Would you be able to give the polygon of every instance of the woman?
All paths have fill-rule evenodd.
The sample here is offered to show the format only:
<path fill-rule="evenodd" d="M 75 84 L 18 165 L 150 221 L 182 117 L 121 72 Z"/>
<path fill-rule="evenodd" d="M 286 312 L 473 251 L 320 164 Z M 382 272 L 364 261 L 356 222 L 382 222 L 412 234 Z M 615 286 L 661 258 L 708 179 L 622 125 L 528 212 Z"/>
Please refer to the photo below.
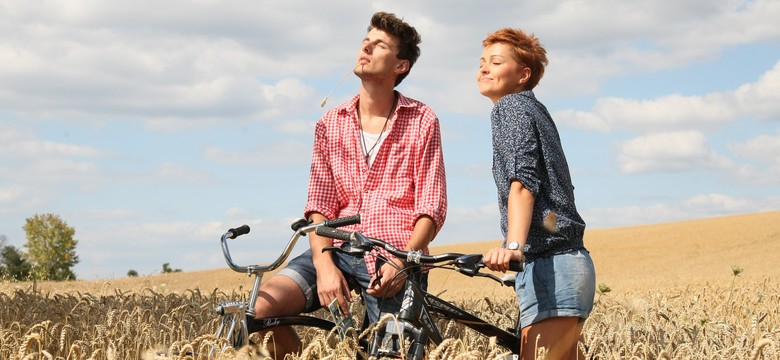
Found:
<path fill-rule="evenodd" d="M 477 80 L 480 93 L 492 100 L 495 105 L 491 113 L 493 145 L 493 173 L 498 192 L 502 232 L 504 236 L 502 247 L 491 249 L 483 256 L 487 267 L 493 270 L 505 272 L 511 260 L 527 262 L 525 271 L 517 274 L 516 287 L 520 310 L 522 359 L 534 359 L 538 348 L 546 348 L 549 359 L 583 358 L 577 344 L 582 337 L 582 325 L 592 309 L 595 290 L 595 272 L 591 258 L 583 244 L 584 222 L 576 210 L 573 185 L 556 126 L 545 106 L 536 99 L 533 90 L 543 75 L 547 61 L 546 52 L 535 36 L 525 34 L 522 30 L 505 28 L 489 35 L 483 42 L 483 48 Z"/>

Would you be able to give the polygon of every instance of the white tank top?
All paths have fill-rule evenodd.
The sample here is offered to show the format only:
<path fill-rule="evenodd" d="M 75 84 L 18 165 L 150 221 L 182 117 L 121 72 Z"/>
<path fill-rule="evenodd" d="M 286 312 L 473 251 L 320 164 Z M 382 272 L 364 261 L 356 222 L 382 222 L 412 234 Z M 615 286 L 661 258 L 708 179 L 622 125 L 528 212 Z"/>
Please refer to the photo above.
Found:
<path fill-rule="evenodd" d="M 362 135 L 365 142 L 365 146 L 366 148 L 362 151 L 370 151 L 370 154 L 364 153 L 364 156 L 368 156 L 368 163 L 369 169 L 373 163 L 380 148 L 386 137 L 386 136 L 379 137 L 382 135 L 386 135 L 381 133 L 373 134 L 362 131 Z"/>

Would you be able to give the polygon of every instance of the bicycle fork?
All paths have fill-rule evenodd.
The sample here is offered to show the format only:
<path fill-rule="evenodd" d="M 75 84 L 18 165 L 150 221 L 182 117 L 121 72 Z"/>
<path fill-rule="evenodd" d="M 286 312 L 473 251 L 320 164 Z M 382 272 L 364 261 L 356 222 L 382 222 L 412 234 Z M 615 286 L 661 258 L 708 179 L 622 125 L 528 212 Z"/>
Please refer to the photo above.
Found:
<path fill-rule="evenodd" d="M 214 335 L 218 338 L 225 337 L 233 348 L 238 349 L 248 344 L 249 337 L 247 323 L 247 303 L 238 301 L 221 302 L 214 310 L 216 314 L 222 317 L 219 327 Z M 215 348 L 212 348 L 210 356 L 214 355 Z"/>

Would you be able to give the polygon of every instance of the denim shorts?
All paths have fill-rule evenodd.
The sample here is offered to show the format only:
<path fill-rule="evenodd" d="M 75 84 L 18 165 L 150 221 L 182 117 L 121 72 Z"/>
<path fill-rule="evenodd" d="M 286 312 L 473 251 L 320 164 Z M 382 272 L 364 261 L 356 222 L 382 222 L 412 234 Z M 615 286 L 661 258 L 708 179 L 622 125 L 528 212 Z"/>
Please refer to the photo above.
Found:
<path fill-rule="evenodd" d="M 371 278 L 368 273 L 364 258 L 360 256 L 354 256 L 335 251 L 332 254 L 334 262 L 350 284 L 351 289 L 360 292 L 365 302 L 366 314 L 371 323 L 377 322 L 381 314 L 392 313 L 396 314 L 400 309 L 404 291 L 400 291 L 394 298 L 382 299 L 369 295 L 365 292 Z M 309 249 L 289 262 L 288 266 L 278 272 L 278 274 L 288 277 L 295 281 L 303 291 L 306 301 L 304 312 L 311 312 L 321 308 L 317 290 L 316 272 Z M 422 286 L 427 285 L 427 277 L 424 278 Z M 376 269 L 380 267 L 382 263 L 378 263 Z"/>
<path fill-rule="evenodd" d="M 575 250 L 570 252 L 537 259 L 527 264 L 524 272 L 518 273 L 516 280 L 516 291 L 519 302 L 520 320 L 520 329 L 550 317 L 578 317 L 584 320 L 588 317 L 593 307 L 595 292 L 595 269 L 589 253 L 585 250 Z"/>

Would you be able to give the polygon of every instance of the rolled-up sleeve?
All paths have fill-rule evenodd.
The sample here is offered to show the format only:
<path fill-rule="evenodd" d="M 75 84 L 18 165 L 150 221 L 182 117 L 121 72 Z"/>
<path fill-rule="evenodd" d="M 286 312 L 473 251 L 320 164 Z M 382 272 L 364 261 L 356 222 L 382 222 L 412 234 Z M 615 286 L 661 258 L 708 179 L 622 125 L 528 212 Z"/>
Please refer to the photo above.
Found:
<path fill-rule="evenodd" d="M 419 153 L 416 157 L 415 169 L 417 185 L 415 189 L 415 210 L 414 223 L 422 216 L 430 216 L 434 221 L 437 234 L 443 225 L 446 218 L 447 209 L 446 179 L 439 121 L 435 114 L 429 110 L 424 114 L 421 130 Z"/>
<path fill-rule="evenodd" d="M 327 154 L 326 127 L 322 119 L 316 125 L 310 172 L 307 203 L 304 209 L 304 216 L 307 217 L 313 212 L 317 212 L 322 214 L 329 219 L 334 219 L 337 215 L 339 210 L 337 207 L 338 202 L 334 176 L 329 163 Z"/>
<path fill-rule="evenodd" d="M 540 184 L 539 164 L 540 154 L 540 145 L 538 141 L 537 130 L 532 117 L 521 108 L 512 106 L 505 106 L 498 109 L 499 122 L 494 135 L 494 156 L 498 157 L 497 164 L 503 164 L 503 175 L 507 184 L 516 179 L 535 196 L 539 194 Z"/>

